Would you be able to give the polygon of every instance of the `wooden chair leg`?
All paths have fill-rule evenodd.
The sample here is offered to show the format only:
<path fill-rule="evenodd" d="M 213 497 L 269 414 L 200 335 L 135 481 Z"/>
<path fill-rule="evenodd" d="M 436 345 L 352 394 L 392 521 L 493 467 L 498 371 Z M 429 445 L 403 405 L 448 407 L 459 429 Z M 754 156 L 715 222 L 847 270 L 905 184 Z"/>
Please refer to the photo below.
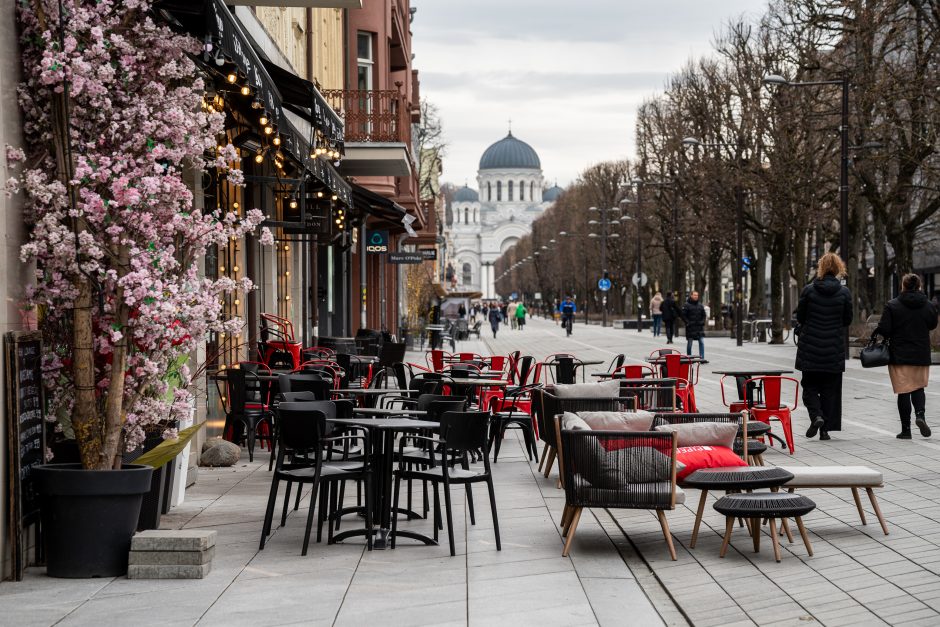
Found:
<path fill-rule="evenodd" d="M 790 544 L 794 542 L 793 536 L 789 524 L 788 519 L 782 517 L 781 522 L 781 529 L 786 535 Z"/>
<path fill-rule="evenodd" d="M 760 546 L 761 526 L 759 518 L 753 518 L 750 523 L 752 534 L 754 550 L 755 554 L 759 552 Z"/>
<path fill-rule="evenodd" d="M 545 442 L 543 449 L 541 457 L 539 462 L 538 471 L 541 472 L 545 464 L 548 453 L 549 446 Z"/>
<path fill-rule="evenodd" d="M 550 447 L 547 454 L 548 456 L 545 464 L 543 473 L 544 477 L 548 478 L 552 469 L 556 456 L 556 451 L 554 447 Z"/>
<path fill-rule="evenodd" d="M 707 498 L 708 491 L 703 489 L 701 492 L 700 499 L 694 524 L 690 544 L 690 548 L 695 548 L 702 518 L 703 516 Z"/>
<path fill-rule="evenodd" d="M 672 561 L 677 561 L 677 556 L 664 510 L 657 510 L 657 514 L 661 525 L 665 540 L 667 544 Z"/>
<path fill-rule="evenodd" d="M 730 542 L 732 532 L 733 532 L 735 520 L 734 517 L 726 517 L 726 530 L 720 551 L 720 557 L 724 558 L 728 547 Z"/>
<path fill-rule="evenodd" d="M 562 529 L 562 536 L 564 537 L 567 533 L 567 527 L 571 517 L 572 509 L 567 503 L 564 507 L 560 522 L 560 526 Z"/>
<path fill-rule="evenodd" d="M 774 518 L 770 518 L 769 521 L 770 533 L 772 541 L 773 548 L 775 560 L 779 563 L 781 560 L 781 554 L 779 542 L 777 535 L 776 523 Z"/>
<path fill-rule="evenodd" d="M 577 527 L 581 516 L 582 508 L 578 507 L 573 509 L 573 513 L 571 515 L 571 519 L 570 524 L 567 530 L 567 538 L 563 550 L 562 556 L 567 557 L 574 539 Z"/>
<path fill-rule="evenodd" d="M 809 556 L 813 556 L 813 551 L 811 546 L 810 541 L 801 517 L 796 517 L 796 522 L 805 546 L 807 550 Z"/>
<path fill-rule="evenodd" d="M 886 522 L 883 516 L 879 505 L 874 493 L 873 489 L 869 487 L 866 491 L 869 497 L 870 501 L 885 535 L 889 535 L 889 533 Z"/>
<path fill-rule="evenodd" d="M 856 487 L 852 487 L 851 490 L 861 521 L 863 525 L 867 525 L 866 517 L 862 505 L 859 492 Z"/>

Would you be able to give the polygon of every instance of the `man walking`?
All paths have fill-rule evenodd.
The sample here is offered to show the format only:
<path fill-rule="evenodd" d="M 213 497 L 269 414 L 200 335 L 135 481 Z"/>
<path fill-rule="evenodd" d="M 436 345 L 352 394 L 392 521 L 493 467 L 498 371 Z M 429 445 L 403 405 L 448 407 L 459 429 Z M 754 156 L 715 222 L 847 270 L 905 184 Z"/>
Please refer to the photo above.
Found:
<path fill-rule="evenodd" d="M 514 300 L 508 304 L 506 314 L 508 319 L 510 323 L 511 329 L 515 330 L 517 328 L 516 311 L 518 306 L 516 302 Z"/>
<path fill-rule="evenodd" d="M 667 340 L 666 344 L 672 344 L 676 326 L 676 320 L 678 316 L 678 307 L 673 297 L 673 292 L 667 291 L 664 299 L 661 305 L 661 310 L 662 320 L 665 326 L 665 331 Z"/>
<path fill-rule="evenodd" d="M 685 323 L 686 327 L 687 349 L 687 355 L 691 355 L 693 341 L 698 340 L 699 354 L 700 358 L 704 359 L 704 344 L 703 340 L 705 333 L 705 326 L 707 318 L 706 311 L 699 299 L 699 291 L 692 291 L 688 300 L 683 307 L 681 312 L 681 316 Z"/>

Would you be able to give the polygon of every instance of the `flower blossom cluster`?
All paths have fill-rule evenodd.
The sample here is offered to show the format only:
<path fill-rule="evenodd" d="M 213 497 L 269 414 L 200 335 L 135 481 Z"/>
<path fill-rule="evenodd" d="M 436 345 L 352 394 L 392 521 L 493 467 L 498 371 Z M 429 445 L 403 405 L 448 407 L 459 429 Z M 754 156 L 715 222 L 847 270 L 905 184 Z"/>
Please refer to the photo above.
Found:
<path fill-rule="evenodd" d="M 99 415 L 103 414 L 111 373 L 111 358 L 115 344 L 126 338 L 128 349 L 122 411 L 128 449 L 139 444 L 147 428 L 189 413 L 189 370 L 182 368 L 183 388 L 168 395 L 167 378 L 174 364 L 197 348 L 211 332 L 238 333 L 243 321 L 224 318 L 223 298 L 231 292 L 252 289 L 250 281 L 213 280 L 202 276 L 199 265 L 208 247 L 223 244 L 256 228 L 264 217 L 257 209 L 242 215 L 194 208 L 193 180 L 212 167 L 235 185 L 243 182 L 236 151 L 230 146 L 216 150 L 224 142 L 223 115 L 203 106 L 204 86 L 190 55 L 200 52 L 200 43 L 153 21 L 150 0 L 108 0 L 86 1 L 30 0 L 18 3 L 25 80 L 18 93 L 25 120 L 26 153 L 7 148 L 7 162 L 25 161 L 25 171 L 4 186 L 7 192 L 24 191 L 30 235 L 20 254 L 24 262 L 36 262 L 35 283 L 27 287 L 27 300 L 39 309 L 46 343 L 45 380 L 54 413 L 67 414 L 75 399 L 71 371 L 71 317 L 79 281 L 88 280 L 93 285 L 95 370 Z M 63 176 L 57 159 L 55 101 L 68 93 L 70 174 Z"/>

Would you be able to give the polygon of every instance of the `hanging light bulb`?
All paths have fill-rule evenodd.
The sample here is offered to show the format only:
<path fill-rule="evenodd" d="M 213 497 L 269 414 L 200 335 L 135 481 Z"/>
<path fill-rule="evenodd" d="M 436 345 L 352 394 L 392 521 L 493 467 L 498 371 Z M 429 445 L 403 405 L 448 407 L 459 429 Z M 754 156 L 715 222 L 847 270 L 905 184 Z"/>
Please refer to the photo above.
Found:
<path fill-rule="evenodd" d="M 264 131 L 265 135 L 269 135 L 273 134 L 274 130 L 273 127 L 269 126 L 265 126 Z"/>
<path fill-rule="evenodd" d="M 259 109 L 263 108 L 263 104 L 262 103 L 259 99 L 255 98 L 250 106 L 254 109 Z"/>
<path fill-rule="evenodd" d="M 331 198 L 332 201 L 334 201 L 338 200 L 338 196 L 335 194 L 333 194 Z"/>
<path fill-rule="evenodd" d="M 255 162 L 259 164 L 263 162 L 264 157 L 262 152 L 257 152 L 254 158 Z"/>
<path fill-rule="evenodd" d="M 281 140 L 279 136 L 275 136 L 272 140 L 272 142 L 275 146 L 279 146 L 281 144 Z"/>
<path fill-rule="evenodd" d="M 287 251 L 291 250 L 290 249 L 290 246 L 287 244 L 284 245 L 284 250 Z"/>
<path fill-rule="evenodd" d="M 324 195 L 322 191 L 318 191 L 317 193 L 317 197 L 319 198 L 323 198 Z"/>
<path fill-rule="evenodd" d="M 227 79 L 229 83 L 234 83 L 236 82 L 238 78 L 237 74 L 233 73 L 229 73 L 227 76 Z"/>
<path fill-rule="evenodd" d="M 243 96 L 249 96 L 251 93 L 250 87 L 246 85 L 242 86 L 240 91 Z"/>
<path fill-rule="evenodd" d="M 290 277 L 290 271 L 285 271 L 285 277 Z"/>
<path fill-rule="evenodd" d="M 240 300 L 239 299 L 235 299 L 234 301 L 234 305 L 237 306 L 241 305 L 240 304 Z"/>
<path fill-rule="evenodd" d="M 285 296 L 285 300 L 289 301 L 291 300 L 291 296 L 289 294 Z"/>
<path fill-rule="evenodd" d="M 262 115 L 259 119 L 259 124 L 265 127 L 268 123 L 268 119 L 266 115 Z"/>
<path fill-rule="evenodd" d="M 225 266 L 220 266 L 220 272 L 225 272 Z"/>
<path fill-rule="evenodd" d="M 236 209 L 240 208 L 239 207 L 239 203 L 238 202 L 234 202 L 233 204 L 233 208 Z"/>
<path fill-rule="evenodd" d="M 297 199 L 295 198 L 291 198 L 289 205 L 291 209 L 296 209 L 298 205 Z"/>
<path fill-rule="evenodd" d="M 233 267 L 233 272 L 237 273 L 238 271 L 239 273 L 239 265 L 238 267 L 237 265 Z"/>

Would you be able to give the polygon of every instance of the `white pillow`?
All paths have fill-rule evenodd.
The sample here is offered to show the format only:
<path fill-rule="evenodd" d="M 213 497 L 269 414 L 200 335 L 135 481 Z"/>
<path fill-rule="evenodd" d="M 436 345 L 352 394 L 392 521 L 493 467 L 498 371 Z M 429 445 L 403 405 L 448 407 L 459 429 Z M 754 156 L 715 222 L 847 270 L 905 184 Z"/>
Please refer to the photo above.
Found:
<path fill-rule="evenodd" d="M 613 430 L 639 432 L 644 431 L 650 431 L 655 415 L 650 412 L 640 410 L 633 412 L 601 411 L 582 411 L 577 414 L 594 430 Z"/>
<path fill-rule="evenodd" d="M 598 383 L 558 384 L 555 385 L 555 396 L 562 398 L 616 398 L 620 396 L 620 383 L 617 379 Z"/>
<path fill-rule="evenodd" d="M 586 422 L 577 414 L 569 412 L 564 412 L 561 423 L 562 430 L 592 430 L 591 426 Z"/>
<path fill-rule="evenodd" d="M 697 446 L 721 446 L 733 448 L 734 440 L 738 433 L 738 425 L 734 423 L 706 422 L 671 424 L 657 426 L 654 430 L 678 433 L 678 447 Z"/>

